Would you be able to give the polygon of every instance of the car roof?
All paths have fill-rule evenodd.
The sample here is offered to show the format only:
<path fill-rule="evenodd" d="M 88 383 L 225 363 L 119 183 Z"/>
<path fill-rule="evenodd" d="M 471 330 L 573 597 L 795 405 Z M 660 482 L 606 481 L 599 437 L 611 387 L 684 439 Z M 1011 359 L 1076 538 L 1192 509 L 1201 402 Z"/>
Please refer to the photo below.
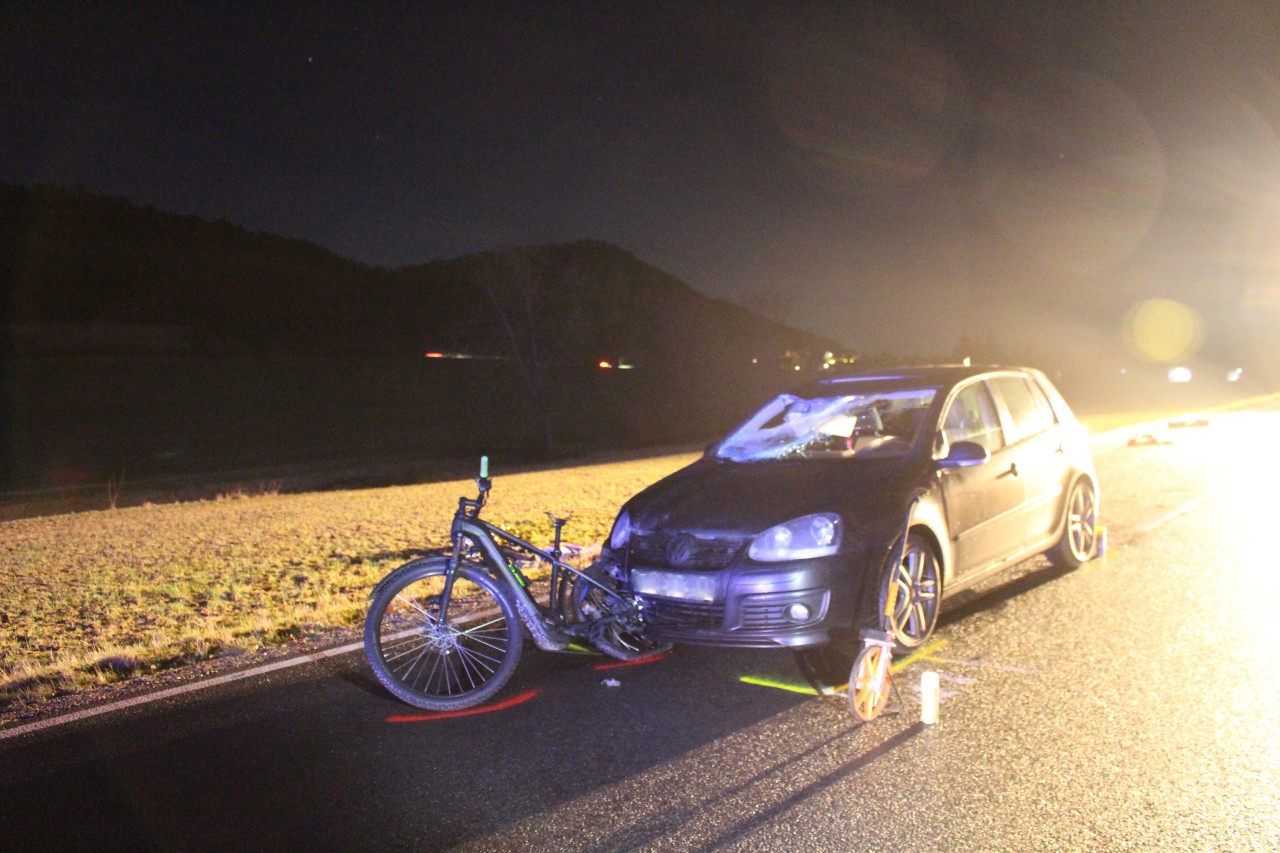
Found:
<path fill-rule="evenodd" d="M 830 395 L 834 393 L 855 393 L 859 384 L 881 391 L 897 387 L 921 386 L 948 389 L 968 379 L 992 373 L 1006 372 L 1027 373 L 1034 372 L 1026 368 L 990 365 L 931 365 L 894 367 L 848 372 L 815 380 L 795 389 L 795 393 L 804 396 Z"/>

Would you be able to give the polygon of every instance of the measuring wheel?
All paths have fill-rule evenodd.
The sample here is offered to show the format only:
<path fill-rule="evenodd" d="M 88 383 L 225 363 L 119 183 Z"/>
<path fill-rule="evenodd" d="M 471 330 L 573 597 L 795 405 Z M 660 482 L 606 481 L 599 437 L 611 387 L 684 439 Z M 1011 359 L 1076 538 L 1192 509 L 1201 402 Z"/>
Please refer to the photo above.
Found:
<path fill-rule="evenodd" d="M 848 692 L 848 703 L 850 711 L 863 722 L 875 719 L 885 707 L 891 687 L 890 665 L 892 656 L 889 650 L 892 639 L 887 642 L 868 640 L 856 658 L 851 671 Z"/>

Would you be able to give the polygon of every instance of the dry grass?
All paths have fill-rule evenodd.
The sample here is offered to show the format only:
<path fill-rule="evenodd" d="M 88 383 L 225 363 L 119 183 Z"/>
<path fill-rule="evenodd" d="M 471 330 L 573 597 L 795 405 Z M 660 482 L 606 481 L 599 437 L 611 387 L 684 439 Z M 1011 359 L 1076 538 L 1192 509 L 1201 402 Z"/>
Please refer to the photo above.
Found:
<path fill-rule="evenodd" d="M 449 524 L 458 497 L 475 493 L 472 480 L 412 486 L 294 495 L 268 493 L 227 500 L 161 505 L 20 520 L 0 525 L 0 702 L 36 699 L 122 679 L 137 673 L 250 650 L 329 628 L 359 623 L 370 587 L 387 571 L 410 558 L 447 545 Z M 638 490 L 696 458 L 688 454 L 543 472 L 497 476 L 485 517 L 543 544 L 552 536 L 544 511 L 575 515 L 565 530 L 566 542 L 590 544 L 602 541 L 620 504 Z"/>

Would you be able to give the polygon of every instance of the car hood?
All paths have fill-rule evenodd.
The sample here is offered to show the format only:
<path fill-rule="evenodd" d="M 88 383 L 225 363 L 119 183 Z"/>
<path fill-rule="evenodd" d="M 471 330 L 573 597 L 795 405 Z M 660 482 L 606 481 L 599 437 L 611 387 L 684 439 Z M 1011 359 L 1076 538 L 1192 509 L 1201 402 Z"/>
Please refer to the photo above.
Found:
<path fill-rule="evenodd" d="M 895 516 L 905 508 L 908 493 L 921 476 L 923 466 L 912 456 L 869 460 L 814 460 L 735 463 L 704 458 L 652 485 L 628 501 L 625 507 L 634 526 L 640 530 L 694 530 L 722 533 L 755 534 L 777 524 L 815 512 L 836 512 L 842 516 L 847 529 L 869 524 L 886 515 Z"/>

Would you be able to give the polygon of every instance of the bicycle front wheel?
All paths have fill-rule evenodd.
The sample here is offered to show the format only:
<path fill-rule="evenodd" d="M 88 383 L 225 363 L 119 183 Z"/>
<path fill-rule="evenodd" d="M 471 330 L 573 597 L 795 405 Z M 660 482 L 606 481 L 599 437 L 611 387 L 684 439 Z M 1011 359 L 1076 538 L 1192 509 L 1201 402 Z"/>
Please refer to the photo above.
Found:
<path fill-rule="evenodd" d="M 376 594 L 365 621 L 365 649 L 376 678 L 396 697 L 416 707 L 440 711 L 461 709 L 480 704 L 498 692 L 513 675 L 523 648 L 518 616 L 507 592 L 484 570 L 463 565 L 455 577 L 445 618 L 441 619 L 440 606 L 447 565 L 446 560 L 432 560 L 392 577 Z"/>

